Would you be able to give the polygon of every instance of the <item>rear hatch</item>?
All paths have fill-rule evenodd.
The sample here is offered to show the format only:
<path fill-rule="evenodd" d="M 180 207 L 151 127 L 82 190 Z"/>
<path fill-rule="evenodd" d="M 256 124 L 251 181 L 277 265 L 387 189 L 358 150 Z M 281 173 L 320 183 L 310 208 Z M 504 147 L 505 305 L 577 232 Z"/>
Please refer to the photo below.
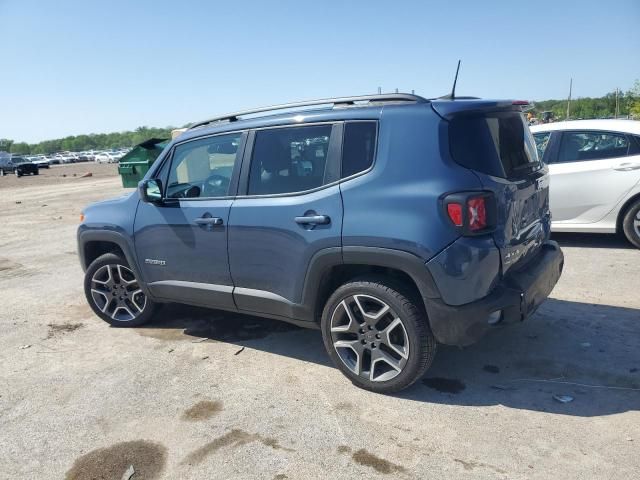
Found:
<path fill-rule="evenodd" d="M 478 177 L 484 190 L 494 193 L 496 204 L 495 230 L 492 234 L 501 254 L 503 274 L 533 258 L 543 242 L 548 239 L 550 233 L 549 180 L 547 169 L 538 158 L 534 140 L 517 102 L 474 100 L 442 100 L 432 102 L 434 110 L 448 122 L 448 134 L 451 156 L 455 162 L 473 171 Z"/>

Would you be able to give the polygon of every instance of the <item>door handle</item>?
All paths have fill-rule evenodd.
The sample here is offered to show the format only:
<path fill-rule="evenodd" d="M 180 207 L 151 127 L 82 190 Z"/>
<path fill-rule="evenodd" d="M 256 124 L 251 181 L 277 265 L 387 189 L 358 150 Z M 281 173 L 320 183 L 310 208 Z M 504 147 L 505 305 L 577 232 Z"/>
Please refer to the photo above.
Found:
<path fill-rule="evenodd" d="M 295 217 L 295 222 L 302 225 L 314 224 L 315 225 L 325 225 L 331 223 L 330 217 L 326 215 L 310 215 L 308 216 L 299 216 Z"/>
<path fill-rule="evenodd" d="M 615 167 L 613 169 L 617 171 L 630 171 L 640 169 L 640 163 L 636 163 L 624 162 L 626 163 L 622 163 Z"/>
<path fill-rule="evenodd" d="M 194 220 L 194 223 L 198 225 L 205 226 L 218 226 L 223 224 L 223 222 L 222 218 L 216 217 L 202 217 Z"/>

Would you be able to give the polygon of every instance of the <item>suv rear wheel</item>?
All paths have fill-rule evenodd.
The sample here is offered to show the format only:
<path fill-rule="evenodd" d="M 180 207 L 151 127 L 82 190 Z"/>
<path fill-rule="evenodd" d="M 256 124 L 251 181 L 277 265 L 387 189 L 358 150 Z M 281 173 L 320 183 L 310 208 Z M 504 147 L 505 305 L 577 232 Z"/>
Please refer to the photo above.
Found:
<path fill-rule="evenodd" d="M 432 363 L 436 350 L 436 342 L 429 328 L 426 316 L 400 287 L 382 277 L 364 277 L 342 285 L 335 291 L 326 304 L 322 315 L 321 326 L 325 346 L 333 362 L 355 385 L 374 392 L 385 393 L 397 391 L 407 387 L 420 378 Z"/>
<path fill-rule="evenodd" d="M 87 300 L 92 309 L 101 319 L 116 327 L 133 327 L 138 326 L 150 320 L 156 305 L 147 297 L 141 289 L 138 281 L 125 259 L 115 253 L 108 253 L 102 255 L 92 262 L 85 273 L 84 288 Z"/>
<path fill-rule="evenodd" d="M 640 200 L 638 200 L 630 206 L 627 210 L 623 220 L 623 230 L 627 239 L 636 247 L 640 249 Z"/>

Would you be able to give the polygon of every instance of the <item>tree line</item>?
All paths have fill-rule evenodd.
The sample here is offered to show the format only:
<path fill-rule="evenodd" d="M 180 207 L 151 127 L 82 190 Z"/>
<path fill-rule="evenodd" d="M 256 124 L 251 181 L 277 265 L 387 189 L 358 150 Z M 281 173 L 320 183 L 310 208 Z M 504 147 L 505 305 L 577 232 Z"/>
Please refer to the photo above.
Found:
<path fill-rule="evenodd" d="M 602 97 L 595 98 L 587 97 L 571 99 L 569 114 L 569 119 L 615 118 L 616 114 L 616 96 L 618 107 L 617 118 L 631 118 L 640 119 L 640 81 L 636 81 L 634 87 L 626 92 L 620 91 L 616 94 L 615 90 Z M 557 120 L 566 120 L 568 99 L 561 99 L 559 100 L 547 100 L 534 103 L 533 114 L 539 118 L 544 110 L 553 112 L 553 117 Z"/>
<path fill-rule="evenodd" d="M 14 142 L 8 139 L 0 139 L 0 151 L 6 151 L 17 154 L 48 154 L 61 151 L 70 151 L 74 152 L 92 150 L 108 150 L 126 147 L 131 147 L 151 138 L 170 138 L 171 132 L 175 127 L 158 128 L 146 127 L 139 127 L 135 131 L 113 132 L 115 133 L 81 135 L 43 141 L 38 143 L 31 144 L 23 142 Z"/>
<path fill-rule="evenodd" d="M 0 150 L 18 154 L 48 154 L 61 151 L 107 150 L 133 146 L 151 138 L 170 138 L 171 130 L 175 127 L 155 128 L 143 126 L 138 128 L 134 131 L 129 131 L 101 134 L 93 134 L 73 136 L 30 144 L 23 142 L 14 142 L 8 139 L 0 139 Z M 570 119 L 613 118 L 616 114 L 616 92 L 611 92 L 602 97 L 596 98 L 589 97 L 572 99 L 570 107 Z M 637 80 L 632 88 L 626 92 L 618 92 L 618 117 L 640 119 L 640 80 Z M 540 117 L 543 111 L 552 111 L 556 120 L 566 119 L 567 99 L 547 100 L 534 103 L 532 113 L 536 116 Z"/>

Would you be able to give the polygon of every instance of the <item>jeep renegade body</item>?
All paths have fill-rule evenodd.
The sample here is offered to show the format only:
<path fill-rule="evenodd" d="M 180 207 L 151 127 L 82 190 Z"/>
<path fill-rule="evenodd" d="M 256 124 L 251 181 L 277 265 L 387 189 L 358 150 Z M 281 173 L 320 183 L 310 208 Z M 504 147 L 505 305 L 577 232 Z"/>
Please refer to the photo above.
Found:
<path fill-rule="evenodd" d="M 326 348 L 334 364 L 356 385 L 377 392 L 397 391 L 417 381 L 433 361 L 437 343 L 464 346 L 474 343 L 496 324 L 519 322 L 530 316 L 549 294 L 561 275 L 564 254 L 550 238 L 547 167 L 537 158 L 535 143 L 523 118 L 519 102 L 470 99 L 428 99 L 406 93 L 319 100 L 236 113 L 196 124 L 166 147 L 133 194 L 86 207 L 78 232 L 79 254 L 85 274 L 84 286 L 88 302 L 98 316 L 114 326 L 137 326 L 149 320 L 159 302 L 176 302 L 268 317 L 321 329 Z"/>

